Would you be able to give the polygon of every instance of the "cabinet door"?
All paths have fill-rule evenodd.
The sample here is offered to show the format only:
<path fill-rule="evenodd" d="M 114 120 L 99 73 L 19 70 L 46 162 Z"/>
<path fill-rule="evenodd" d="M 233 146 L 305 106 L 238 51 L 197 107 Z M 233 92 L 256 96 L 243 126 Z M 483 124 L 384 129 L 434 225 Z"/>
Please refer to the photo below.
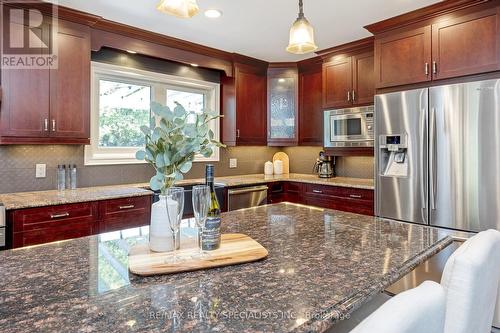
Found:
<path fill-rule="evenodd" d="M 499 17 L 496 7 L 488 10 L 457 18 L 438 23 L 432 26 L 432 34 L 433 46 L 432 50 L 433 64 L 432 70 L 434 79 L 440 79 L 484 72 L 493 71 L 500 69 L 500 28 Z"/>
<path fill-rule="evenodd" d="M 363 105 L 369 105 L 374 103 L 375 84 L 374 81 L 374 57 L 373 52 L 369 52 L 358 55 L 352 56 L 353 68 L 353 95 L 352 93 L 353 104 L 358 106 Z"/>
<path fill-rule="evenodd" d="M 267 93 L 267 83 L 266 72 L 262 73 L 246 66 L 236 66 L 236 73 L 236 137 L 237 145 L 267 145 L 267 111 L 266 107 Z"/>
<path fill-rule="evenodd" d="M 377 88 L 387 87 L 429 81 L 431 80 L 430 70 L 431 60 L 431 27 L 427 26 L 422 28 L 412 30 L 380 38 L 375 40 L 375 83 Z"/>
<path fill-rule="evenodd" d="M 299 145 L 306 145 L 323 146 L 323 121 L 322 98 L 322 75 L 321 68 L 317 68 L 319 70 L 300 73 L 299 78 Z"/>
<path fill-rule="evenodd" d="M 323 65 L 323 108 L 337 108 L 352 106 L 351 94 L 352 86 L 352 60 L 350 56 L 342 59 L 329 62 Z"/>
<path fill-rule="evenodd" d="M 2 96 L 0 116 L 1 137 L 25 137 L 38 138 L 48 136 L 49 108 L 50 99 L 49 94 L 49 69 L 11 69 L 2 71 Z"/>
<path fill-rule="evenodd" d="M 0 100 L 1 104 L 0 115 L 0 136 L 9 137 L 25 137 L 38 138 L 48 136 L 49 104 L 50 99 L 49 92 L 49 69 L 3 69 L 1 72 L 1 93 Z M 39 36 L 50 33 L 50 26 L 45 22 L 41 27 L 29 28 L 33 33 Z M 10 23 L 9 10 L 5 10 L 1 13 L 5 16 L 2 18 Z M 19 23 L 17 28 L 22 29 L 26 32 L 28 28 Z M 9 31 L 0 29 L 0 33 L 7 34 Z M 10 22 L 13 25 L 18 23 Z M 9 40 L 6 34 L 5 39 Z"/>
<path fill-rule="evenodd" d="M 267 110 L 268 116 L 268 138 L 267 142 L 268 146 L 292 146 L 297 145 L 298 141 L 297 129 L 298 121 L 297 115 L 298 113 L 298 76 L 296 68 L 287 68 L 283 69 L 270 69 L 268 73 L 268 106 Z"/>
<path fill-rule="evenodd" d="M 60 20 L 57 37 L 58 41 L 58 68 L 51 71 L 50 79 L 51 91 L 51 101 L 50 118 L 51 136 L 56 137 L 80 139 L 88 139 L 90 136 L 90 53 L 91 55 L 90 45 L 89 28 L 85 26 L 65 21 Z"/>

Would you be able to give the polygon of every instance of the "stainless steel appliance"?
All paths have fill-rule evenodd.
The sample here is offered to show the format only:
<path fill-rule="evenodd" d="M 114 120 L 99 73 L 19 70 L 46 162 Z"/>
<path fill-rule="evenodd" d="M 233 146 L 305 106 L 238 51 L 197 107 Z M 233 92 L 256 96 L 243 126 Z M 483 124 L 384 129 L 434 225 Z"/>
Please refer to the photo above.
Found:
<path fill-rule="evenodd" d="M 483 81 L 434 87 L 423 89 L 379 95 L 375 97 L 376 157 L 376 215 L 406 221 L 469 231 L 480 231 L 492 228 L 500 230 L 500 80 Z"/>
<path fill-rule="evenodd" d="M 374 106 L 368 106 L 362 107 L 332 110 L 324 111 L 324 147 L 370 147 L 374 145 Z"/>
<path fill-rule="evenodd" d="M 230 211 L 244 208 L 248 208 L 257 206 L 267 204 L 267 195 L 268 187 L 264 185 L 260 186 L 256 186 L 231 189 L 228 192 L 228 210 Z"/>
<path fill-rule="evenodd" d="M 335 157 L 330 156 L 326 156 L 324 151 L 321 151 L 317 160 L 314 165 L 313 170 L 314 173 L 317 173 L 320 178 L 331 178 L 335 176 L 334 165 L 335 167 Z"/>
<path fill-rule="evenodd" d="M 0 248 L 1 248 L 5 247 L 6 243 L 6 212 L 5 207 L 1 202 L 0 204 Z"/>

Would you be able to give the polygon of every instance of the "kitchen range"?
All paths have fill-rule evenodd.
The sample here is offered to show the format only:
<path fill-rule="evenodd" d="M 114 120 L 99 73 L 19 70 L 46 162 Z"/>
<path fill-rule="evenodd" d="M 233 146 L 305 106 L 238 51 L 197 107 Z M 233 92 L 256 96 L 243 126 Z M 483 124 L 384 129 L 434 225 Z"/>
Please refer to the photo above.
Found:
<path fill-rule="evenodd" d="M 365 0 L 349 1 L 272 0 L 234 1 L 179 0 L 135 1 L 66 0 L 0 1 L 0 186 L 0 332 L 155 332 L 500 333 L 500 0 Z M 38 59 L 36 68 L 22 60 L 27 58 Z"/>

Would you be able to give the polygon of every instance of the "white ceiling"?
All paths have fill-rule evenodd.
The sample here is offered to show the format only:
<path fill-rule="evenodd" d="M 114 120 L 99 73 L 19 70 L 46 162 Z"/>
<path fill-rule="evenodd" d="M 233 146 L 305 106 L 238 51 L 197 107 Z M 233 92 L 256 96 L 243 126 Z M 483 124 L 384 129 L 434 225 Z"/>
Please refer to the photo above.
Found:
<path fill-rule="evenodd" d="M 160 13 L 155 9 L 159 0 L 58 0 L 59 4 L 101 16 L 107 19 L 201 44 L 230 52 L 234 52 L 272 62 L 285 61 L 297 61 L 313 56 L 311 55 L 299 56 L 290 54 L 285 51 L 288 41 L 289 28 L 297 16 L 298 8 L 298 0 L 198 0 L 200 13 L 192 19 L 181 19 Z M 306 17 L 315 28 L 316 41 L 320 50 L 359 39 L 371 35 L 362 26 L 438 2 L 437 0 L 304 0 L 304 9 Z M 224 15 L 218 19 L 208 19 L 203 15 L 203 11 L 210 8 L 220 9 Z"/>

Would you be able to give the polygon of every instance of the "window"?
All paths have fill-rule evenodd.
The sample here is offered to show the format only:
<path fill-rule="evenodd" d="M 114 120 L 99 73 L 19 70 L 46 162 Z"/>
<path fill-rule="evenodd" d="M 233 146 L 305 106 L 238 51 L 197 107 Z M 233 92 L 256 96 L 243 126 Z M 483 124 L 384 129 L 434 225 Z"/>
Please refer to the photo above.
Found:
<path fill-rule="evenodd" d="M 125 164 L 146 163 L 135 159 L 135 153 L 145 145 L 145 138 L 139 127 L 149 125 L 151 117 L 150 104 L 154 101 L 173 108 L 176 102 L 180 103 L 188 110 L 201 113 L 206 109 L 219 112 L 219 84 L 123 67 L 93 62 L 92 67 L 92 99 L 91 122 L 91 145 L 85 147 L 85 165 Z M 215 148 L 212 157 L 197 156 L 194 161 L 219 161 L 219 148 Z M 209 125 L 215 134 L 219 140 L 219 121 L 215 120 Z"/>

